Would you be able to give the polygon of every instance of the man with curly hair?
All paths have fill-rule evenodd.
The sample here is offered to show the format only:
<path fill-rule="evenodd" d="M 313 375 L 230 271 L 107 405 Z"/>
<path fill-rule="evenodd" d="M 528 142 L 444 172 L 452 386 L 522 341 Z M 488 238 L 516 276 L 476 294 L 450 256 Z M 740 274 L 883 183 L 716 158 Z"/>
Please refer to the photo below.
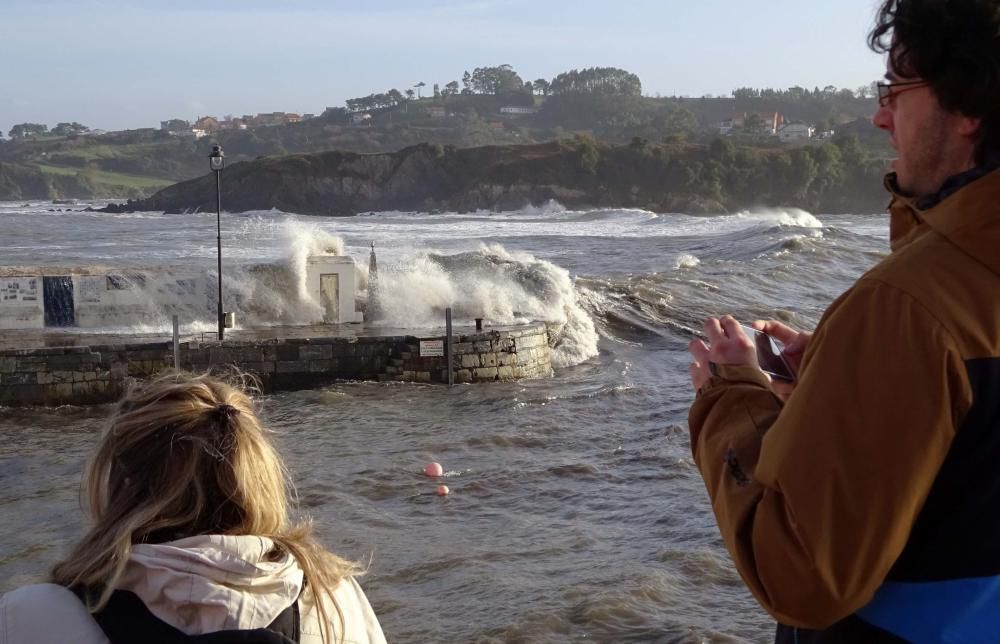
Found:
<path fill-rule="evenodd" d="M 1000 3 L 996 0 L 884 0 L 868 42 L 875 51 L 887 54 L 886 82 L 880 83 L 875 124 L 887 132 L 898 155 L 885 182 L 889 194 L 891 254 L 861 278 L 826 311 L 813 334 L 799 333 L 774 321 L 754 324 L 782 341 L 797 378 L 791 387 L 778 386 L 757 369 L 754 347 L 731 316 L 705 321 L 708 342 L 691 342 L 691 378 L 697 393 L 689 418 L 693 453 L 708 490 L 723 539 L 742 577 L 761 605 L 778 620 L 777 642 L 1000 642 L 1000 375 L 1000 171 Z"/>

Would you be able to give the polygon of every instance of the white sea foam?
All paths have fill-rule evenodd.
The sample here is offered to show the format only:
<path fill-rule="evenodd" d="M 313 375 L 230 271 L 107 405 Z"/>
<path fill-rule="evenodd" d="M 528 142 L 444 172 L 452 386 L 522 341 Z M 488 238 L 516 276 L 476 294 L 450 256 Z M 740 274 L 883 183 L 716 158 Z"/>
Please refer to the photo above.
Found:
<path fill-rule="evenodd" d="M 503 211 L 497 211 L 490 209 L 477 209 L 469 212 L 443 211 L 436 212 L 432 214 L 421 211 L 403 211 L 395 210 L 363 212 L 358 215 L 359 218 L 373 218 L 394 219 L 408 217 L 417 217 L 422 221 L 444 218 L 506 218 L 531 217 L 563 213 L 568 211 L 561 203 L 553 199 L 539 205 L 529 205 L 517 210 Z"/>
<path fill-rule="evenodd" d="M 302 311 L 316 321 L 322 319 L 322 310 L 318 301 L 310 294 L 307 284 L 307 261 L 310 256 L 342 256 L 346 253 L 343 239 L 322 229 L 318 225 L 289 220 L 284 227 L 285 243 L 288 250 L 288 265 L 295 278 L 298 291 L 298 299 L 309 311 Z"/>
<path fill-rule="evenodd" d="M 323 310 L 316 295 L 309 292 L 307 282 L 307 263 L 310 256 L 340 256 L 346 254 L 343 240 L 314 224 L 304 223 L 290 218 L 272 225 L 254 220 L 242 234 L 241 239 L 254 239 L 258 234 L 273 239 L 277 248 L 260 250 L 261 255 L 256 263 L 237 263 L 224 265 L 223 296 L 226 310 L 236 313 L 237 328 L 283 324 L 311 324 L 323 322 Z M 195 294 L 181 297 L 157 285 L 160 278 L 171 274 L 168 269 L 141 269 L 147 278 L 142 286 L 132 291 L 133 303 L 129 305 L 129 315 L 142 317 L 143 321 L 130 326 L 129 331 L 137 333 L 160 331 L 170 327 L 168 311 L 179 312 L 186 333 L 215 330 L 215 299 L 217 272 L 210 269 L 204 273 L 206 300 L 200 300 Z M 186 269 L 179 277 L 189 277 L 192 270 Z M 244 259 L 256 251 L 247 250 Z"/>
<path fill-rule="evenodd" d="M 532 216 L 553 214 L 566 212 L 568 210 L 556 200 L 552 199 L 541 205 L 529 205 L 516 211 L 513 211 L 512 214 L 519 215 L 527 215 Z"/>
<path fill-rule="evenodd" d="M 682 254 L 677 257 L 675 264 L 675 268 L 679 270 L 680 269 L 693 268 L 697 266 L 702 262 L 696 256 L 689 254 Z"/>
<path fill-rule="evenodd" d="M 759 220 L 776 224 L 782 226 L 793 226 L 807 228 L 821 228 L 825 225 L 812 214 L 804 210 L 796 208 L 762 208 L 739 212 L 737 216 L 743 218 Z"/>
<path fill-rule="evenodd" d="M 452 307 L 457 323 L 468 322 L 477 317 L 496 325 L 541 321 L 548 322 L 556 339 L 552 357 L 554 366 L 561 367 L 577 364 L 596 355 L 598 336 L 592 320 L 581 305 L 573 280 L 565 269 L 527 253 L 509 251 L 500 245 L 483 245 L 476 251 L 451 255 L 437 254 L 422 248 L 406 250 L 395 262 L 380 262 L 379 287 L 381 317 L 372 324 L 396 328 L 430 328 L 442 326 L 445 308 Z M 315 323 L 322 319 L 322 308 L 306 287 L 306 265 L 309 256 L 346 254 L 343 239 L 313 224 L 289 219 L 281 224 L 278 237 L 283 240 L 287 260 L 272 270 L 259 266 L 237 272 L 232 285 L 239 301 L 247 303 L 243 314 L 248 323 Z M 368 262 L 356 261 L 358 298 L 363 304 L 368 298 Z"/>
<path fill-rule="evenodd" d="M 396 327 L 441 326 L 445 307 L 451 307 L 457 320 L 479 317 L 492 324 L 514 324 L 537 320 L 551 323 L 556 339 L 552 358 L 554 366 L 561 367 L 577 364 L 598 354 L 597 333 L 592 320 L 580 305 L 573 280 L 565 269 L 526 253 L 512 253 L 499 245 L 483 245 L 478 251 L 446 256 L 417 251 L 396 264 L 380 268 L 379 279 L 381 317 L 379 324 Z"/>

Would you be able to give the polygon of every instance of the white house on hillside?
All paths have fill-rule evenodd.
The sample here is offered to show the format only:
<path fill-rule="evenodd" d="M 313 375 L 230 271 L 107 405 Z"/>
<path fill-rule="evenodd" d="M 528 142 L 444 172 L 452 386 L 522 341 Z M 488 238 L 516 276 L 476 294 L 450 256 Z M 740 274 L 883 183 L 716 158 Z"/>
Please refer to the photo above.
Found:
<path fill-rule="evenodd" d="M 515 106 L 504 106 L 499 109 L 501 114 L 510 115 L 528 115 L 536 113 L 538 109 L 533 107 Z"/>

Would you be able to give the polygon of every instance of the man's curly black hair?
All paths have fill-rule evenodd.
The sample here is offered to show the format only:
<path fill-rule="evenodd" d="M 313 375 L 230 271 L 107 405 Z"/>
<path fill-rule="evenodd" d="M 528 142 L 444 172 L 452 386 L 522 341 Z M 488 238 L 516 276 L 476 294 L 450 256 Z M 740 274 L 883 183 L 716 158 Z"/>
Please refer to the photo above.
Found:
<path fill-rule="evenodd" d="M 875 26 L 868 38 L 869 45 L 875 52 L 888 54 L 891 69 L 901 77 L 927 80 L 943 109 L 981 120 L 976 156 L 977 164 L 984 165 L 1000 163 L 1000 0 L 885 0 L 878 13 Z"/>

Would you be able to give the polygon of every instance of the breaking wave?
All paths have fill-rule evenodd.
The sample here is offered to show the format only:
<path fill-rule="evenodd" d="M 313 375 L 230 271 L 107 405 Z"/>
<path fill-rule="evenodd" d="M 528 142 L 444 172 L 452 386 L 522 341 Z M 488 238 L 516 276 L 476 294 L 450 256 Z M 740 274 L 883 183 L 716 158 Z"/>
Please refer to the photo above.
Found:
<path fill-rule="evenodd" d="M 565 269 L 527 253 L 513 253 L 501 246 L 483 244 L 478 251 L 446 255 L 420 251 L 395 264 L 379 268 L 379 318 L 376 324 L 393 327 L 433 327 L 442 325 L 445 308 L 451 307 L 456 320 L 484 319 L 487 324 L 504 325 L 540 320 L 549 324 L 550 333 L 554 336 L 552 362 L 555 367 L 572 366 L 597 355 L 598 336 L 593 321 L 581 305 L 574 281 Z"/>
<path fill-rule="evenodd" d="M 782 226 L 790 226 L 806 228 L 823 228 L 824 224 L 812 214 L 804 210 L 796 208 L 762 208 L 739 212 L 738 217 L 747 219 L 758 220 L 762 222 L 776 224 Z"/>

